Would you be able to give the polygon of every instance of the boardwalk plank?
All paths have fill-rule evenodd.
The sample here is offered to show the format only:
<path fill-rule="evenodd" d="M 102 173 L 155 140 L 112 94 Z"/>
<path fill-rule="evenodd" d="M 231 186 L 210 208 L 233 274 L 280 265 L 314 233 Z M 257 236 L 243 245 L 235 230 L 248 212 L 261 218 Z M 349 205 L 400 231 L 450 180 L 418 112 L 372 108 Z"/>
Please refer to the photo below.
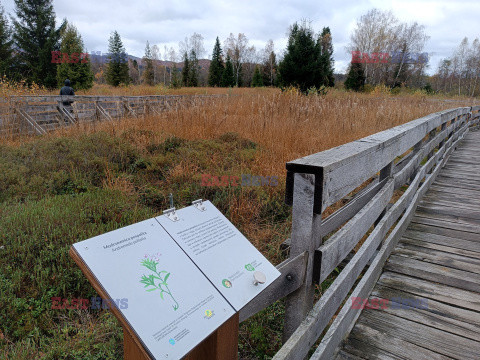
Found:
<path fill-rule="evenodd" d="M 390 336 L 370 326 L 364 322 L 363 322 L 356 325 L 351 334 L 351 339 L 349 339 L 351 347 L 360 347 L 360 350 L 367 351 L 368 356 L 374 356 L 373 358 L 414 359 L 423 359 L 428 360 L 432 359 L 439 360 L 446 360 L 450 358 L 408 341 L 406 341 L 395 336 Z"/>
<path fill-rule="evenodd" d="M 476 243 L 468 243 L 467 241 L 461 240 L 457 240 L 458 242 L 456 243 L 457 247 L 454 247 L 452 243 L 447 239 L 455 240 L 457 239 L 450 238 L 446 238 L 447 240 L 438 239 L 434 239 L 430 242 L 409 238 L 407 237 L 419 237 L 414 234 L 410 233 L 409 234 L 405 233 L 404 237 L 402 238 L 401 243 L 406 244 L 413 245 L 445 252 L 453 254 L 461 255 L 469 258 L 480 259 L 480 244 Z M 461 246 L 465 244 L 471 246 L 474 251 L 467 249 L 463 246 Z M 426 238 L 437 236 L 432 234 Z M 424 233 L 419 233 L 424 235 Z M 463 241 L 463 243 L 459 242 Z"/>
<path fill-rule="evenodd" d="M 480 339 L 480 323 L 471 324 L 472 318 L 479 318 L 480 314 L 428 298 L 428 294 L 422 296 L 397 289 L 377 284 L 371 295 L 372 298 L 380 298 L 385 299 L 400 298 L 426 301 L 428 305 L 428 310 L 418 309 L 393 309 L 392 307 L 382 310 L 407 319 L 416 317 L 416 321 L 426 324 L 426 321 L 421 320 L 423 315 L 429 317 L 429 322 L 431 319 L 432 326 L 449 332 L 453 332 L 459 335 L 475 340 Z M 418 314 L 412 314 L 415 312 L 421 313 L 420 318 Z M 453 324 L 455 326 L 451 328 L 449 324 Z M 438 321 L 434 320 L 438 316 Z"/>
<path fill-rule="evenodd" d="M 422 216 L 416 216 L 412 218 L 412 222 L 425 225 L 430 225 L 438 228 L 440 231 L 445 230 L 454 230 L 462 232 L 470 233 L 476 236 L 477 240 L 479 239 L 480 229 L 480 225 L 473 225 L 462 223 L 458 223 L 444 220 L 436 218 L 436 219 L 430 217 Z M 445 235 L 448 232 L 444 231 Z"/>
<path fill-rule="evenodd" d="M 467 212 L 471 210 L 474 211 L 480 211 L 480 204 L 478 205 L 466 204 L 463 202 L 456 200 L 458 201 L 449 201 L 436 198 L 426 197 L 424 197 L 422 201 L 421 200 L 420 205 L 427 206 L 432 206 L 446 208 L 453 207 L 459 209 L 464 210 L 464 213 L 469 213 Z"/>
<path fill-rule="evenodd" d="M 465 290 L 476 291 L 480 291 L 480 274 L 477 274 L 456 269 L 440 265 L 425 262 L 392 254 L 384 269 L 395 272 L 428 280 L 438 283 L 447 285 Z"/>
<path fill-rule="evenodd" d="M 399 244 L 392 254 L 407 257 L 411 259 L 418 260 L 451 268 L 475 273 L 480 275 L 480 260 L 437 250 L 423 247 L 416 245 L 412 245 L 405 243 Z"/>
<path fill-rule="evenodd" d="M 436 213 L 432 211 L 426 212 L 418 209 L 415 215 L 416 217 L 427 218 L 432 220 L 444 222 L 446 226 L 453 226 L 452 223 L 457 227 L 467 226 L 465 227 L 471 230 L 467 231 L 474 232 L 480 234 L 480 219 L 473 217 L 466 217 L 465 214 L 458 215 L 454 214 L 448 214 Z"/>
<path fill-rule="evenodd" d="M 468 360 L 466 359 L 477 360 L 480 353 L 480 343 L 460 336 L 444 332 L 419 323 L 374 310 L 365 310 L 360 318 L 358 323 L 362 325 L 364 324 L 381 332 L 388 336 L 397 338 L 425 348 L 440 354 L 457 359 Z"/>
<path fill-rule="evenodd" d="M 459 205 L 446 207 L 445 206 L 426 203 L 422 203 L 417 207 L 417 211 L 424 214 L 443 215 L 455 216 L 461 219 L 474 220 L 480 220 L 480 209 L 476 211 L 476 208 L 466 206 L 461 208 Z"/>
<path fill-rule="evenodd" d="M 478 293 L 451 287 L 446 285 L 436 283 L 388 271 L 386 271 L 381 276 L 376 286 L 384 286 L 400 290 L 449 305 L 457 307 L 458 316 L 463 316 L 463 320 L 472 324 L 480 325 L 480 295 Z"/>

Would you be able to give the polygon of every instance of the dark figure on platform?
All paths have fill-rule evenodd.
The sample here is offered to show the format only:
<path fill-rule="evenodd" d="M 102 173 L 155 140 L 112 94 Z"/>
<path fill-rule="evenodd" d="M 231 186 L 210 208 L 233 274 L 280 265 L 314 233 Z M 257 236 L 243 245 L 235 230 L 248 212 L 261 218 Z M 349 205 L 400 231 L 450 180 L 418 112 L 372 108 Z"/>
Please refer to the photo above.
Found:
<path fill-rule="evenodd" d="M 66 79 L 64 84 L 66 85 L 62 87 L 60 91 L 60 96 L 67 95 L 71 96 L 75 95 L 74 92 L 73 88 L 71 86 L 70 80 Z M 68 101 L 64 101 L 63 104 L 65 106 L 71 106 L 71 103 L 73 103 L 73 101 L 69 100 Z"/>

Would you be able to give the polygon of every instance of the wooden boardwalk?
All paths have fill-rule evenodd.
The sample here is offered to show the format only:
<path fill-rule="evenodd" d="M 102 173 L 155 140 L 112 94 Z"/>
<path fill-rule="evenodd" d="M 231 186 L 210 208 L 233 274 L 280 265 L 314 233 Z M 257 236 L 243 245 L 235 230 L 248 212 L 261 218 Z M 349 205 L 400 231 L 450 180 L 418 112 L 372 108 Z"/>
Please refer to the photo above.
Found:
<path fill-rule="evenodd" d="M 480 130 L 468 134 L 450 158 L 421 202 L 409 226 L 387 262 L 382 274 L 369 299 L 390 299 L 388 306 L 383 309 L 364 309 L 337 355 L 338 359 L 480 359 Z M 426 299 L 427 307 L 409 308 L 398 306 L 400 299 Z"/>

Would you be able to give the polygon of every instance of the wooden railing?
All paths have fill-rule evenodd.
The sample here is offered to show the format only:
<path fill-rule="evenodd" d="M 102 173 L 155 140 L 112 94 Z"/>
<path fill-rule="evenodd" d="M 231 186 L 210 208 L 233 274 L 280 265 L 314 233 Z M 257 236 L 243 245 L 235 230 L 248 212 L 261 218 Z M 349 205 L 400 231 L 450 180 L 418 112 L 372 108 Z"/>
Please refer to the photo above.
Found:
<path fill-rule="evenodd" d="M 273 359 L 304 359 L 314 344 L 318 342 L 322 334 L 328 328 L 311 359 L 331 359 L 335 350 L 354 324 L 361 311 L 351 307 L 347 296 L 367 298 L 381 273 L 384 263 L 408 225 L 419 202 L 469 128 L 479 127 L 479 106 L 442 111 L 350 143 L 287 163 L 287 187 L 286 202 L 292 206 L 292 233 L 289 242 L 289 258 L 277 267 L 283 275 L 240 312 L 240 321 L 244 320 L 280 298 L 286 297 L 284 337 L 285 343 Z M 314 305 L 314 285 L 322 282 L 342 264 L 343 269 Z M 325 210 L 333 205 L 341 207 L 328 217 L 323 216 Z"/>
<path fill-rule="evenodd" d="M 121 118 L 129 116 L 137 117 L 152 114 L 159 114 L 164 111 L 171 110 L 202 103 L 206 100 L 219 97 L 222 95 L 197 95 L 193 96 L 181 95 L 160 95 L 158 96 L 12 96 L 0 102 L 0 136 L 23 134 L 44 134 L 57 128 L 76 124 L 103 121 L 111 121 L 116 118 Z M 72 106 L 64 106 L 63 102 L 73 101 Z"/>

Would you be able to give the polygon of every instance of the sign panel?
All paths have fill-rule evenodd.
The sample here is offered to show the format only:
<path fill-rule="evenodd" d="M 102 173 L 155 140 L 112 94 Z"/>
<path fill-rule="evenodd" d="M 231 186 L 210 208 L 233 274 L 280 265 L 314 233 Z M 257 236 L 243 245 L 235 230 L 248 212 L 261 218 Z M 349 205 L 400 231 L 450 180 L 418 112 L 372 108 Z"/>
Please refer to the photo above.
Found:
<path fill-rule="evenodd" d="M 132 327 L 153 359 L 177 359 L 185 355 L 219 327 L 235 313 L 232 308 L 164 230 L 154 218 L 77 243 L 73 246 L 108 294 L 112 300 L 122 299 L 119 309 L 126 320 Z"/>
<path fill-rule="evenodd" d="M 157 217 L 157 219 L 178 244 L 234 308 L 237 312 L 276 279 L 280 276 L 280 272 L 256 249 L 234 225 L 209 201 L 203 202 L 204 211 L 192 206 L 176 211 L 179 220 L 175 222 L 164 216 Z M 257 271 L 265 274 L 265 283 L 255 285 L 254 275 Z"/>
<path fill-rule="evenodd" d="M 198 206 L 191 206 L 177 211 L 174 217 L 160 216 L 74 244 L 73 247 L 108 295 L 117 305 L 118 310 L 129 324 L 153 359 L 174 359 L 183 357 L 230 318 L 277 278 L 281 273 L 208 201 Z"/>

